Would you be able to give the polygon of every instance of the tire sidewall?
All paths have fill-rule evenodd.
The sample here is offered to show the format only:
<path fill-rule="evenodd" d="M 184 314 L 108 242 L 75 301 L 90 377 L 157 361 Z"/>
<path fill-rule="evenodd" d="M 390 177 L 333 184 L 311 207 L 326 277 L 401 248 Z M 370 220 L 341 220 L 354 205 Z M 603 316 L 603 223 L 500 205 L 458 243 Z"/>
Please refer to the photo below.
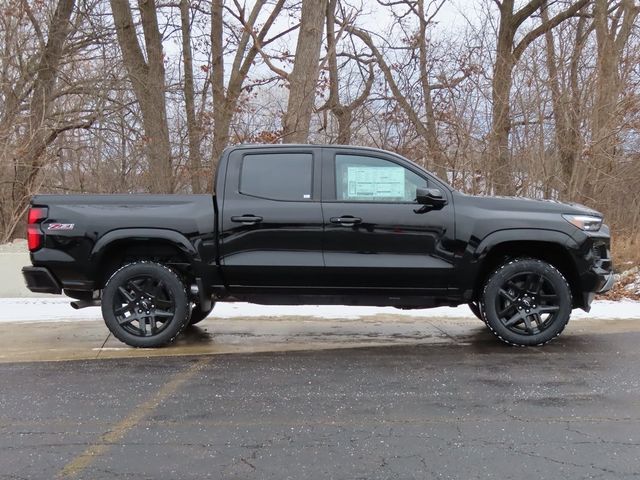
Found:
<path fill-rule="evenodd" d="M 188 297 L 184 284 L 175 272 L 163 265 L 154 262 L 140 261 L 123 266 L 113 274 L 107 282 L 102 294 L 102 313 L 106 325 L 114 336 L 130 346 L 147 348 L 158 347 L 172 342 L 187 324 L 190 312 Z M 175 314 L 167 327 L 158 334 L 148 337 L 136 336 L 123 329 L 116 319 L 113 309 L 113 303 L 118 287 L 123 285 L 130 278 L 139 275 L 148 275 L 164 282 L 165 286 L 170 290 L 175 302 Z"/>
<path fill-rule="evenodd" d="M 563 275 L 553 266 L 540 260 L 532 259 L 517 259 L 504 264 L 490 276 L 485 285 L 482 296 L 481 306 L 487 325 L 500 339 L 509 344 L 521 346 L 532 346 L 545 344 L 555 338 L 562 332 L 570 318 L 572 307 L 572 299 L 570 287 Z M 509 278 L 518 273 L 527 271 L 542 274 L 550 282 L 559 298 L 559 309 L 552 324 L 546 330 L 534 335 L 520 335 L 506 328 L 499 319 L 496 311 L 495 300 L 499 290 Z"/>
<path fill-rule="evenodd" d="M 191 311 L 190 319 L 188 323 L 190 325 L 194 325 L 206 319 L 213 309 L 215 305 L 215 302 L 212 302 L 212 306 L 206 312 L 202 310 L 199 304 L 196 304 Z"/>

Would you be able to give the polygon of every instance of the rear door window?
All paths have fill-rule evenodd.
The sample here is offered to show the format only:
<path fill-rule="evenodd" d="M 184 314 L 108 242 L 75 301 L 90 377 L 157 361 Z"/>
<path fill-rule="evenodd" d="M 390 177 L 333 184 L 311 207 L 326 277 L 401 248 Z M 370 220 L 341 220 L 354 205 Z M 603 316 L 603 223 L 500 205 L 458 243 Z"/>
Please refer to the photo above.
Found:
<path fill-rule="evenodd" d="M 268 154 L 249 154 L 244 156 L 241 169 L 239 190 L 241 194 L 274 200 L 291 201 L 311 201 L 312 197 L 313 163 L 313 157 L 311 153 L 270 153 Z"/>

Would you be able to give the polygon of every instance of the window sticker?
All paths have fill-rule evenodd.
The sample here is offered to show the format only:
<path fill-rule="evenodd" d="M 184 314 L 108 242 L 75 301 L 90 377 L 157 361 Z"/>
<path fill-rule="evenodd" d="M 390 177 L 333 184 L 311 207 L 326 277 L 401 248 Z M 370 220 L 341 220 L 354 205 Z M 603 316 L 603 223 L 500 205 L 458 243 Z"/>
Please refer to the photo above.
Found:
<path fill-rule="evenodd" d="M 405 188 L 404 167 L 399 167 L 348 166 L 347 171 L 347 179 L 348 185 L 347 198 L 351 199 L 372 198 L 405 198 Z"/>

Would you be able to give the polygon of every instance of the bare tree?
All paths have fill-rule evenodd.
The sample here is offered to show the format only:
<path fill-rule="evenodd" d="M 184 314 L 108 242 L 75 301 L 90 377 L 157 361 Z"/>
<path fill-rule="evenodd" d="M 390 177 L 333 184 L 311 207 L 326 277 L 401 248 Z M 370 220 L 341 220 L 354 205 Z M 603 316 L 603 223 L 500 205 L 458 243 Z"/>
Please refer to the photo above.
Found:
<path fill-rule="evenodd" d="M 624 86 L 621 78 L 620 67 L 623 61 L 623 55 L 640 9 L 633 0 L 624 0 L 617 2 L 606 0 L 595 0 L 593 14 L 597 45 L 597 63 L 596 88 L 593 109 L 591 141 L 591 158 L 592 174 L 588 176 L 585 195 L 593 198 L 597 193 L 598 179 L 603 175 L 610 175 L 612 168 L 618 142 L 617 127 L 620 123 L 618 119 L 620 98 Z"/>
<path fill-rule="evenodd" d="M 94 121 L 91 117 L 68 122 L 52 122 L 55 101 L 59 94 L 55 89 L 66 46 L 73 31 L 71 23 L 75 0 L 59 0 L 47 26 L 47 38 L 40 24 L 27 4 L 24 13 L 29 19 L 38 38 L 38 49 L 21 65 L 23 69 L 15 73 L 13 79 L 9 76 L 15 61 L 21 62 L 20 54 L 12 59 L 11 47 L 19 48 L 25 46 L 12 43 L 5 35 L 2 75 L 3 110 L 0 116 L 0 152 L 5 172 L 11 164 L 14 176 L 10 181 L 10 196 L 2 198 L 2 228 L 0 241 L 5 241 L 13 236 L 15 230 L 27 207 L 29 196 L 33 194 L 38 184 L 38 176 L 43 165 L 43 157 L 47 148 L 65 131 L 89 126 Z M 26 118 L 22 118 L 22 111 L 26 108 Z M 19 131 L 17 138 L 12 135 Z"/>
<path fill-rule="evenodd" d="M 353 112 L 362 106 L 369 96 L 375 78 L 372 58 L 359 55 L 353 55 L 357 63 L 368 71 L 362 92 L 349 104 L 342 104 L 340 97 L 340 77 L 338 63 L 337 43 L 340 37 L 336 35 L 335 26 L 336 21 L 335 14 L 338 0 L 330 0 L 327 5 L 326 25 L 327 31 L 327 67 L 329 74 L 329 96 L 326 103 L 318 111 L 329 110 L 338 122 L 337 144 L 349 144 L 351 140 L 353 117 Z"/>
<path fill-rule="evenodd" d="M 582 149 L 582 134 L 580 130 L 581 98 L 581 88 L 579 77 L 580 61 L 586 41 L 588 32 L 586 16 L 581 16 L 575 24 L 575 32 L 572 36 L 573 41 L 568 60 L 568 72 L 563 76 L 561 61 L 556 50 L 554 31 L 550 28 L 545 34 L 546 52 L 546 64 L 548 72 L 549 86 L 552 100 L 555 129 L 555 151 L 559 163 L 561 176 L 559 189 L 564 198 L 573 198 L 575 194 L 575 187 L 574 174 L 579 154 Z M 544 6 L 541 12 L 542 22 L 549 22 L 548 7 Z"/>
<path fill-rule="evenodd" d="M 190 13 L 189 0 L 180 0 L 181 31 L 182 43 L 182 51 L 184 75 L 184 88 L 185 106 L 189 152 L 190 175 L 191 187 L 193 193 L 202 193 L 201 179 L 202 169 L 202 158 L 200 150 L 201 140 L 201 130 L 196 118 L 195 95 L 191 39 L 191 17 Z"/>
<path fill-rule="evenodd" d="M 146 60 L 139 42 L 129 0 L 111 0 L 111 4 L 118 41 L 132 87 L 140 106 L 147 145 L 147 159 L 149 166 L 147 181 L 151 192 L 162 193 L 174 192 L 175 184 L 173 172 L 171 149 L 167 116 L 164 57 L 162 45 L 162 36 L 159 29 L 156 2 L 149 0 L 139 0 L 138 4 L 142 25 Z"/>
<path fill-rule="evenodd" d="M 430 60 L 427 44 L 427 29 L 444 2 L 439 2 L 431 14 L 426 13 L 423 0 L 393 2 L 393 5 L 405 5 L 408 9 L 408 13 L 412 15 L 417 19 L 418 27 L 417 32 L 411 35 L 405 47 L 409 53 L 409 62 L 417 64 L 419 69 L 420 103 L 411 102 L 412 90 L 404 90 L 398 83 L 397 74 L 383 52 L 374 42 L 370 33 L 357 27 L 348 26 L 347 31 L 360 39 L 371 51 L 395 100 L 404 112 L 426 147 L 427 164 L 440 178 L 447 179 L 447 159 L 442 146 L 439 141 L 437 123 L 433 101 L 433 97 L 438 90 L 450 89 L 454 88 L 470 75 L 473 69 L 467 68 L 454 77 L 441 77 L 439 81 L 433 82 L 430 73 Z"/>
<path fill-rule="evenodd" d="M 499 27 L 496 48 L 496 55 L 492 83 L 492 123 L 488 149 L 488 160 L 492 163 L 491 178 L 496 193 L 501 194 L 512 195 L 516 193 L 510 160 L 509 145 L 509 136 L 511 129 L 510 97 L 513 81 L 513 70 L 523 53 L 530 44 L 548 31 L 579 12 L 591 0 L 578 0 L 573 2 L 566 8 L 528 32 L 516 44 L 516 36 L 523 23 L 528 19 L 539 9 L 545 5 L 546 0 L 530 0 L 519 9 L 515 10 L 515 0 L 494 0 L 499 9 Z"/>
<path fill-rule="evenodd" d="M 285 0 L 277 0 L 260 28 L 257 24 L 258 18 L 266 4 L 266 0 L 257 0 L 247 18 L 245 8 L 236 3 L 237 11 L 232 14 L 241 23 L 242 29 L 238 36 L 238 40 L 230 71 L 225 72 L 224 31 L 223 13 L 225 8 L 223 0 L 213 0 L 211 14 L 211 31 L 212 69 L 211 80 L 214 114 L 214 125 L 213 144 L 211 160 L 212 170 L 214 170 L 220 155 L 229 142 L 231 122 L 236 111 L 239 99 L 250 71 L 258 54 L 262 48 L 282 36 L 284 31 L 268 39 L 267 36 L 276 19 L 282 10 Z M 229 79 L 225 89 L 225 78 Z M 211 190 L 215 187 L 212 179 Z M 288 29 L 284 32 L 292 31 Z"/>
<path fill-rule="evenodd" d="M 304 143 L 308 140 L 311 117 L 313 110 L 318 79 L 320 54 L 324 22 L 326 14 L 327 0 L 303 0 L 302 5 L 301 21 L 296 50 L 296 55 L 293 69 L 289 76 L 289 98 L 283 126 L 283 143 Z"/>

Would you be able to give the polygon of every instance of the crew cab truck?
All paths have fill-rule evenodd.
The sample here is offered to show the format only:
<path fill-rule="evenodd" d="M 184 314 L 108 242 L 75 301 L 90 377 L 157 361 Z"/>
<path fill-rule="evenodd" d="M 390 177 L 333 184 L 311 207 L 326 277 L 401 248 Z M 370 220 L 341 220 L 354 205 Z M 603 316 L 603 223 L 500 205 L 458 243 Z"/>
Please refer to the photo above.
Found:
<path fill-rule="evenodd" d="M 35 292 L 67 294 L 76 308 L 100 305 L 108 329 L 120 340 L 134 347 L 156 347 L 171 342 L 184 328 L 205 319 L 216 302 L 246 301 L 261 304 L 324 304 L 390 306 L 406 309 L 466 304 L 504 342 L 523 346 L 544 344 L 563 332 L 573 308 L 589 309 L 595 293 L 607 291 L 613 283 L 609 230 L 600 213 L 580 205 L 530 199 L 485 197 L 462 194 L 407 159 L 383 150 L 351 146 L 265 145 L 231 147 L 222 154 L 217 172 L 216 195 L 38 195 L 32 198 L 28 218 L 28 241 L 32 265 L 22 269 L 28 288 Z"/>

